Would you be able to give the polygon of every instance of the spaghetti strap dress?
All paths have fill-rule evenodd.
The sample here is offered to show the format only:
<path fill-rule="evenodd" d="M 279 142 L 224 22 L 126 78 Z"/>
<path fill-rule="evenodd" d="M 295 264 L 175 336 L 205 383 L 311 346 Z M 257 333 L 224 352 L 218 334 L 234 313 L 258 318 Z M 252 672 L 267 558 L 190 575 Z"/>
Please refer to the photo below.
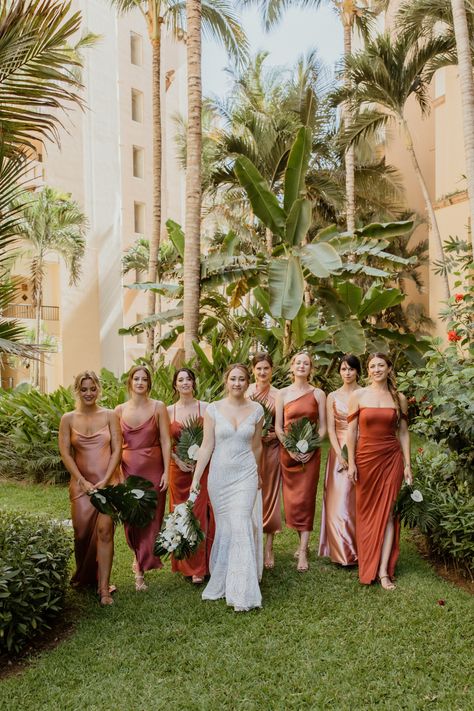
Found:
<path fill-rule="evenodd" d="M 262 441 L 262 455 L 261 464 L 262 486 L 263 520 L 263 532 L 268 534 L 282 531 L 281 510 L 281 475 L 280 452 L 280 441 L 276 438 L 268 442 Z M 251 399 L 258 402 L 263 402 L 273 413 L 273 425 L 270 431 L 274 431 L 275 407 L 275 398 L 270 394 L 270 386 L 266 391 L 256 392 Z"/>
<path fill-rule="evenodd" d="M 309 461 L 304 465 L 292 459 L 288 451 L 282 446 L 280 450 L 283 488 L 283 500 L 286 523 L 288 527 L 298 531 L 313 531 L 317 488 L 319 477 L 321 454 L 321 449 L 317 449 Z M 319 413 L 318 404 L 315 399 L 313 389 L 285 405 L 284 410 L 283 424 L 285 429 L 293 422 L 303 417 L 307 417 L 314 423 L 318 423 Z"/>
<path fill-rule="evenodd" d="M 209 561 L 214 535 L 214 519 L 207 489 L 208 467 L 201 477 L 199 494 L 194 504 L 193 509 L 194 514 L 198 519 L 206 537 L 194 555 L 184 560 L 177 560 L 172 557 L 171 562 L 173 572 L 179 572 L 186 576 L 204 577 L 209 574 Z M 193 474 L 192 472 L 183 472 L 172 458 L 170 464 L 169 484 L 170 502 L 170 511 L 173 511 L 176 505 L 186 502 L 188 498 Z M 173 410 L 173 420 L 170 427 L 171 438 L 174 442 L 178 442 L 182 428 L 182 424 L 176 420 L 176 404 Z M 203 419 L 200 410 L 200 404 L 198 400 L 198 416 L 201 423 Z"/>
<path fill-rule="evenodd" d="M 356 483 L 356 537 L 360 583 L 371 584 L 377 577 L 384 536 L 387 524 L 403 481 L 404 463 L 401 446 L 397 434 L 398 420 L 397 409 L 390 407 L 362 407 L 347 418 L 349 422 L 359 416 L 359 435 L 356 448 L 356 463 L 358 475 Z M 388 567 L 388 576 L 393 577 L 399 554 L 400 524 L 399 519 L 394 519 L 395 529 Z"/>
<path fill-rule="evenodd" d="M 354 483 L 349 480 L 344 469 L 339 465 L 335 451 L 331 446 L 326 467 L 325 484 L 322 509 L 319 555 L 323 557 L 330 557 L 332 562 L 345 566 L 353 565 L 357 563 L 355 502 L 356 496 Z M 341 448 L 346 444 L 347 428 L 347 405 L 333 395 L 333 408 L 336 437 Z"/>
<path fill-rule="evenodd" d="M 125 478 L 132 476 L 139 476 L 152 482 L 157 495 L 157 504 L 154 518 L 148 526 L 141 528 L 127 524 L 124 525 L 126 541 L 135 555 L 139 569 L 143 571 L 162 568 L 161 559 L 153 554 L 154 543 L 161 529 L 166 503 L 166 492 L 159 489 L 164 468 L 159 432 L 155 412 L 143 423 L 137 427 L 131 427 L 124 420 L 120 412 L 120 422 L 123 436 L 122 471 Z"/>
<path fill-rule="evenodd" d="M 76 568 L 70 583 L 75 587 L 97 587 L 98 572 L 97 555 L 97 533 L 99 512 L 91 503 L 88 495 L 84 493 L 75 479 L 71 477 L 69 488 L 72 521 L 74 530 L 74 545 Z M 71 442 L 75 461 L 79 470 L 85 479 L 93 484 L 97 483 L 105 477 L 111 456 L 111 438 L 109 426 L 105 426 L 92 435 L 84 435 L 71 427 Z"/>

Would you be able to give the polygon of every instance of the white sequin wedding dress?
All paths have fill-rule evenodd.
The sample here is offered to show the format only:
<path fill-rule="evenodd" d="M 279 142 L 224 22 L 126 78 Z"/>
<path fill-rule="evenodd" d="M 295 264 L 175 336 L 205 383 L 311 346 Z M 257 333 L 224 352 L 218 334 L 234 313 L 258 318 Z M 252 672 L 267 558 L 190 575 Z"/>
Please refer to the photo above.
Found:
<path fill-rule="evenodd" d="M 215 447 L 211 459 L 208 483 L 208 490 L 216 522 L 215 536 L 210 559 L 210 580 L 202 595 L 204 600 L 214 600 L 225 597 L 227 604 L 237 611 L 245 611 L 261 606 L 261 594 L 259 586 L 263 567 L 262 500 L 258 484 L 257 467 L 251 445 L 256 425 L 264 415 L 263 407 L 256 403 L 255 409 L 242 421 L 236 430 L 213 402 L 206 410 L 215 423 Z"/>

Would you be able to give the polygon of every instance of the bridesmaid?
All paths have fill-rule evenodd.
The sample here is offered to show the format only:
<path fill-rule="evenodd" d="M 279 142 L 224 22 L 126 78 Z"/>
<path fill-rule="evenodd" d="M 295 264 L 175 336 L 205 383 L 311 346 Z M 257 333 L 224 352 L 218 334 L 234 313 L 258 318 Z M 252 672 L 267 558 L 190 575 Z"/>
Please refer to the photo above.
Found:
<path fill-rule="evenodd" d="M 275 432 L 273 424 L 267 436 L 262 438 L 263 449 L 261 463 L 263 510 L 263 532 L 267 534 L 264 555 L 264 567 L 270 569 L 274 567 L 274 558 L 273 545 L 274 533 L 282 531 L 280 494 L 281 484 L 280 449 L 280 444 Z M 263 403 L 273 411 L 273 423 L 275 418 L 275 402 L 278 390 L 271 385 L 273 362 L 270 354 L 263 352 L 255 354 L 251 362 L 255 383 L 251 384 L 247 392 L 247 397 Z"/>
<path fill-rule="evenodd" d="M 180 561 L 172 558 L 172 570 L 192 578 L 193 584 L 201 584 L 205 576 L 209 574 L 209 557 L 213 539 L 213 519 L 207 491 L 207 482 L 208 470 L 206 469 L 200 481 L 200 491 L 193 508 L 194 513 L 199 520 L 206 537 L 196 554 L 190 558 Z M 171 422 L 171 435 L 174 441 L 179 440 L 182 425 L 191 417 L 198 417 L 202 424 L 204 415 L 208 403 L 196 399 L 194 395 L 196 384 L 196 378 L 194 372 L 187 368 L 181 368 L 174 373 L 172 385 L 174 391 L 179 399 L 174 405 L 168 407 L 168 412 Z M 169 488 L 170 494 L 170 510 L 172 511 L 176 505 L 188 501 L 194 468 L 181 460 L 173 449 L 171 454 Z"/>
<path fill-rule="evenodd" d="M 132 567 L 135 577 L 135 587 L 137 591 L 147 591 L 147 586 L 144 580 L 144 571 L 163 567 L 160 558 L 153 554 L 154 542 L 161 528 L 165 507 L 171 444 L 170 443 L 169 420 L 166 406 L 160 401 L 149 398 L 152 384 L 150 371 L 146 367 L 139 365 L 130 370 L 127 381 L 127 388 L 131 398 L 124 404 L 117 406 L 116 411 L 119 416 L 123 437 L 122 470 L 124 477 L 135 475 L 152 481 L 158 497 L 154 520 L 144 529 L 125 524 L 125 534 L 128 545 L 134 551 L 134 561 Z"/>
<path fill-rule="evenodd" d="M 347 477 L 348 462 L 342 453 L 342 448 L 346 444 L 348 403 L 350 395 L 359 388 L 358 379 L 361 374 L 361 365 L 359 359 L 350 353 L 341 358 L 339 372 L 344 385 L 327 396 L 327 428 L 331 446 L 327 462 L 322 510 L 321 529 L 319 548 L 319 555 L 331 558 L 332 562 L 345 566 L 356 565 L 357 555 L 355 533 L 355 486 Z"/>
<path fill-rule="evenodd" d="M 393 590 L 395 586 L 392 581 L 399 552 L 400 521 L 393 518 L 392 509 L 403 480 L 409 484 L 413 481 L 410 465 L 410 449 L 407 419 L 407 399 L 397 391 L 391 360 L 383 353 L 375 353 L 369 357 L 368 364 L 369 386 L 355 391 L 349 399 L 349 406 L 347 442 L 349 461 L 348 473 L 349 479 L 356 482 L 356 537 L 359 567 L 359 581 L 364 584 L 370 584 L 377 578 L 384 589 Z"/>
<path fill-rule="evenodd" d="M 313 529 L 315 509 L 315 504 L 321 457 L 320 449 L 304 454 L 292 453 L 281 447 L 281 463 L 283 487 L 283 499 L 286 522 L 289 527 L 295 529 L 299 536 L 299 547 L 296 554 L 298 560 L 297 569 L 300 573 L 309 570 L 308 551 L 310 534 Z M 293 378 L 293 384 L 279 391 L 276 401 L 276 413 L 275 428 L 278 438 L 282 442 L 287 427 L 293 422 L 303 417 L 307 417 L 314 423 L 318 423 L 319 436 L 323 438 L 326 433 L 326 397 L 322 390 L 311 385 L 309 381 L 314 364 L 309 354 L 305 352 L 298 352 L 293 357 L 289 367 Z"/>
<path fill-rule="evenodd" d="M 95 372 L 86 370 L 75 377 L 74 388 L 77 400 L 76 409 L 62 416 L 59 429 L 59 448 L 64 465 L 71 475 L 69 489 L 74 535 L 76 569 L 70 583 L 75 587 L 97 586 L 101 605 L 113 605 L 109 583 L 114 549 L 114 526 L 111 517 L 100 513 L 91 503 L 86 493 L 110 485 L 119 463 L 121 452 L 121 435 L 118 419 L 113 411 L 100 407 L 97 403 L 100 393 L 100 382 Z"/>

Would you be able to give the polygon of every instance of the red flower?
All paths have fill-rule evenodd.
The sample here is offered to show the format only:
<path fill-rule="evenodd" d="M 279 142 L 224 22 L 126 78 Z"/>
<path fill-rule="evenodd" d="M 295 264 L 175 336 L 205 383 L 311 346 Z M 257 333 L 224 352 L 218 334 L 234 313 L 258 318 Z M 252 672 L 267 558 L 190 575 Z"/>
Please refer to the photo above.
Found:
<path fill-rule="evenodd" d="M 437 602 L 438 605 L 441 606 L 445 606 L 446 603 L 445 600 L 441 599 L 440 598 Z"/>
<path fill-rule="evenodd" d="M 416 397 L 413 396 L 408 399 L 408 403 L 411 404 L 417 403 L 416 402 Z"/>
<path fill-rule="evenodd" d="M 464 295 L 460 293 L 456 293 L 458 294 L 455 294 L 455 300 L 456 302 L 460 302 L 464 300 Z"/>
<path fill-rule="evenodd" d="M 461 340 L 461 338 L 455 330 L 451 330 L 447 332 L 448 339 L 449 341 L 454 342 Z"/>
<path fill-rule="evenodd" d="M 423 451 L 423 447 L 419 447 L 417 450 L 418 453 L 421 454 L 422 454 L 424 450 Z"/>

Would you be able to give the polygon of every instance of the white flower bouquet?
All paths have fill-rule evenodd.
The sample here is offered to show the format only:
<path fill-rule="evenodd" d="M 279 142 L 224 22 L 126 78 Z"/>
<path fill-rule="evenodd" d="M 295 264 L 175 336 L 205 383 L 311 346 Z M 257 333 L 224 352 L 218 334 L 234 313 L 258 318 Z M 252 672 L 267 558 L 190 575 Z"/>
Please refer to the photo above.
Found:
<path fill-rule="evenodd" d="M 201 419 L 196 416 L 188 418 L 183 424 L 179 437 L 175 443 L 176 453 L 180 460 L 189 465 L 195 465 L 199 455 L 199 451 L 203 440 L 203 425 Z"/>
<path fill-rule="evenodd" d="M 321 441 L 315 424 L 308 417 L 302 417 L 291 423 L 286 430 L 283 440 L 283 445 L 287 451 L 297 454 L 304 454 L 312 452 L 321 446 Z"/>
<path fill-rule="evenodd" d="M 165 519 L 162 529 L 155 542 L 154 549 L 154 555 L 165 559 L 171 555 L 178 560 L 190 557 L 194 554 L 205 537 L 205 535 L 201 528 L 199 521 L 194 514 L 193 507 L 198 494 L 193 492 L 186 502 L 177 505 L 174 509 Z"/>

